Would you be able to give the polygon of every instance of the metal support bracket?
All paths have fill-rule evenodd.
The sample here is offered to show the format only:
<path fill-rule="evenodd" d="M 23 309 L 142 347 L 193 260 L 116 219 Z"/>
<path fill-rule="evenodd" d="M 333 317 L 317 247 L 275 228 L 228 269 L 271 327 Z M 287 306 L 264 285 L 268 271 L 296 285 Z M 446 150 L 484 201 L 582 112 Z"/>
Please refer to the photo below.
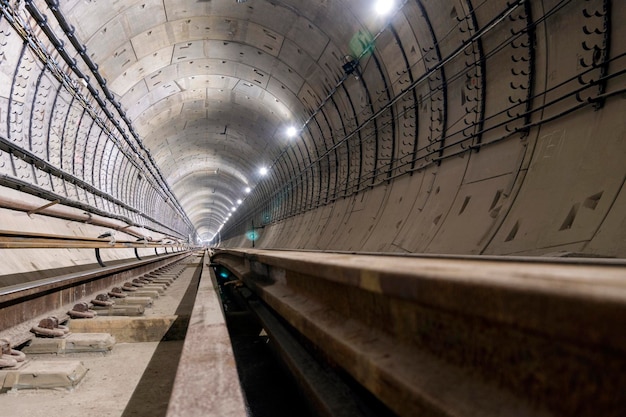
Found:
<path fill-rule="evenodd" d="M 102 260 L 101 256 L 100 255 L 100 248 L 95 248 L 96 259 L 97 259 L 98 264 L 102 267 L 106 267 L 106 265 Z"/>
<path fill-rule="evenodd" d="M 50 207 L 60 203 L 60 200 L 58 199 L 35 209 L 28 211 L 27 214 L 30 218 L 34 214 L 40 213 L 42 211 Z"/>

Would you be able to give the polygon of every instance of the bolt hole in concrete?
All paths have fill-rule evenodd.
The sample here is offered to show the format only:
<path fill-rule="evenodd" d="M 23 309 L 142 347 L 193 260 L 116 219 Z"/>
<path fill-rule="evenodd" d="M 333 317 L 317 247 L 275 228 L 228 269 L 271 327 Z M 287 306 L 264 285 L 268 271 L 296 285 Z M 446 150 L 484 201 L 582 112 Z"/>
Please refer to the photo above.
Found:
<path fill-rule="evenodd" d="M 247 404 L 249 417 L 313 417 L 319 415 L 336 415 L 355 417 L 395 417 L 395 414 L 335 364 L 329 364 L 327 356 L 291 328 L 288 323 L 276 316 L 276 323 L 270 325 L 266 315 L 262 314 L 265 325 L 269 325 L 267 332 L 258 319 L 260 300 L 253 294 L 225 268 L 219 266 L 214 268 L 242 388 Z M 346 393 L 346 397 L 323 395 L 316 399 L 308 398 L 299 387 L 301 379 L 307 379 L 307 383 L 315 385 L 315 391 L 319 393 L 325 390 L 337 390 Z M 282 356 L 286 354 L 299 359 L 300 363 L 295 366 L 308 371 L 308 376 L 302 375 L 295 377 L 288 368 Z M 324 402 L 325 412 L 314 409 L 320 402 Z M 328 380 L 323 375 L 332 374 Z M 312 371 L 317 367 L 323 371 Z"/>

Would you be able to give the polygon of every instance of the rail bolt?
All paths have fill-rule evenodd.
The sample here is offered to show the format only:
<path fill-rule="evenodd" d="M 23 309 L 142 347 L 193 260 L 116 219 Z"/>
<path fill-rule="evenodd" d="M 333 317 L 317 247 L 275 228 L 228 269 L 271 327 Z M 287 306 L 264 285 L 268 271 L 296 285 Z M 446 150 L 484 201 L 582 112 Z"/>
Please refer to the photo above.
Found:
<path fill-rule="evenodd" d="M 108 293 L 109 296 L 117 298 L 125 298 L 126 296 L 126 294 L 124 294 L 122 288 L 118 287 L 113 287 Z"/>
<path fill-rule="evenodd" d="M 40 320 L 39 324 L 33 327 L 31 330 L 36 336 L 41 337 L 61 337 L 69 333 L 69 328 L 66 326 L 60 325 L 57 317 L 53 316 L 50 316 L 41 320 Z"/>
<path fill-rule="evenodd" d="M 90 302 L 96 306 L 112 306 L 114 303 L 111 299 L 108 294 L 99 294 Z"/>
<path fill-rule="evenodd" d="M 11 353 L 11 347 L 9 341 L 5 339 L 0 339 L 0 350 L 2 355 L 7 354 L 7 355 Z"/>
<path fill-rule="evenodd" d="M 93 311 L 89 310 L 89 305 L 83 301 L 79 303 L 75 304 L 73 308 L 68 312 L 71 318 L 92 318 L 97 314 Z"/>

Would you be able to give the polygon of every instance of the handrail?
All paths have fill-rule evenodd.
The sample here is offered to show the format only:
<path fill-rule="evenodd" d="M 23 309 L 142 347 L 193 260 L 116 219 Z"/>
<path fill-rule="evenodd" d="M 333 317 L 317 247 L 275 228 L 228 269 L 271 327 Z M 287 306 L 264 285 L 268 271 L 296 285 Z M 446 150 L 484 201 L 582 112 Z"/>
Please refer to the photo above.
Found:
<path fill-rule="evenodd" d="M 0 308 L 6 303 L 35 296 L 40 294 L 86 282 L 106 276 L 115 274 L 159 262 L 160 263 L 167 259 L 184 258 L 191 255 L 191 252 L 185 252 L 159 256 L 144 260 L 126 262 L 112 266 L 58 276 L 4 287 L 0 288 Z"/>
<path fill-rule="evenodd" d="M 93 238 L 69 236 L 22 232 L 4 231 L 0 231 L 0 249 L 16 249 L 39 248 L 53 249 L 56 248 L 169 248 L 173 247 L 178 248 L 185 248 L 187 247 L 176 242 L 170 242 L 166 243 L 143 240 L 139 241 L 116 240 L 107 238 Z"/>

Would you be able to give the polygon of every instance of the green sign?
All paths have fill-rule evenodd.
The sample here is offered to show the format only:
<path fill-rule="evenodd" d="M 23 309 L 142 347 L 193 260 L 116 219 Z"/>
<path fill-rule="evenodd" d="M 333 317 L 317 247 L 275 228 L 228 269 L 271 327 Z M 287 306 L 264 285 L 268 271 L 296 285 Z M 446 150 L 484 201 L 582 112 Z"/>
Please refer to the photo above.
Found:
<path fill-rule="evenodd" d="M 373 35 L 367 31 L 359 30 L 352 38 L 349 44 L 349 48 L 354 58 L 362 57 L 361 55 L 365 56 L 370 55 L 374 47 L 373 42 Z"/>

